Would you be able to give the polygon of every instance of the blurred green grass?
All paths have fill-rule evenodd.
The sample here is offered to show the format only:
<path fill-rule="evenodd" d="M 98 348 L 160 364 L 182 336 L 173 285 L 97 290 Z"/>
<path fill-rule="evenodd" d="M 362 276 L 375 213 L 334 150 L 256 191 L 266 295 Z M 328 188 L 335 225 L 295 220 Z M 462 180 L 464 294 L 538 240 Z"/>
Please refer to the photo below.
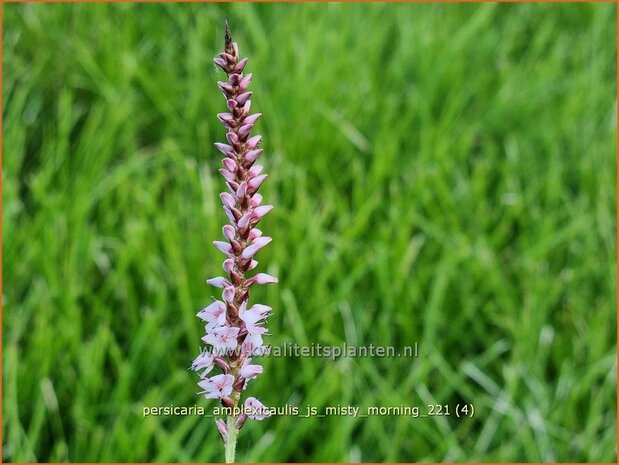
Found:
<path fill-rule="evenodd" d="M 473 403 L 477 413 L 473 419 L 388 417 L 303 419 L 279 417 L 246 425 L 239 440 L 239 461 L 616 461 L 616 190 L 616 4 L 124 4 L 4 4 L 3 33 L 3 457 L 5 461 L 219 461 L 223 452 L 212 421 L 191 417 L 142 417 L 142 405 L 214 405 L 195 396 L 195 375 L 185 369 L 197 351 L 202 328 L 194 315 L 212 296 L 203 279 L 219 273 L 221 257 L 209 244 L 221 235 L 219 157 L 211 144 L 224 135 L 215 115 L 224 108 L 211 58 L 222 48 L 222 19 L 227 18 L 254 75 L 254 108 L 262 112 L 266 170 L 271 174 L 263 193 L 276 208 L 261 228 L 275 239 L 261 255 L 262 270 L 280 276 L 280 285 L 255 292 L 254 299 L 274 306 L 270 342 L 404 346 L 419 341 L 419 359 L 264 359 L 266 374 L 251 384 L 251 392 L 270 406 L 292 404 L 373 406 Z"/>

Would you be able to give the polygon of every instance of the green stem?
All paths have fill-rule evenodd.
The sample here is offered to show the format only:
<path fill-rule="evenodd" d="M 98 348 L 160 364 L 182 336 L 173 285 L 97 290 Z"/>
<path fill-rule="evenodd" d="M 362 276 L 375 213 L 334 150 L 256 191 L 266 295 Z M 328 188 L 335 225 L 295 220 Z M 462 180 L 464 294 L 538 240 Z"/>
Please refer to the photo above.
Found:
<path fill-rule="evenodd" d="M 236 417 L 230 414 L 227 418 L 227 427 L 228 437 L 225 443 L 225 463 L 234 463 L 238 430 L 237 430 L 235 425 L 236 421 Z"/>

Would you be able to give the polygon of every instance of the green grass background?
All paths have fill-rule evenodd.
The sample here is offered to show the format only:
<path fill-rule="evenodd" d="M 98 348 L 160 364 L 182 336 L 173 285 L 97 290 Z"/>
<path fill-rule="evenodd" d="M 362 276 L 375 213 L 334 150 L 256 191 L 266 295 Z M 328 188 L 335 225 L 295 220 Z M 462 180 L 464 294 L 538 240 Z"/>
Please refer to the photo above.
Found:
<path fill-rule="evenodd" d="M 378 406 L 473 403 L 475 417 L 276 418 L 247 424 L 242 430 L 237 459 L 255 461 L 616 461 L 616 161 L 615 4 L 4 4 L 3 9 L 3 457 L 5 461 L 221 461 L 223 450 L 212 420 L 195 417 L 142 417 L 142 406 L 216 404 L 197 397 L 196 375 L 185 368 L 196 354 L 203 329 L 195 314 L 214 294 L 203 279 L 219 274 L 222 255 L 211 246 L 225 220 L 217 194 L 221 191 L 220 158 L 212 144 L 225 134 L 215 115 L 226 107 L 215 82 L 222 77 L 210 60 L 222 47 L 222 23 L 227 18 L 254 75 L 254 108 L 265 115 L 257 127 L 264 138 L 264 164 L 270 175 L 262 194 L 277 207 L 261 226 L 275 241 L 260 254 L 261 270 L 280 276 L 280 285 L 259 289 L 251 298 L 274 307 L 270 343 L 419 346 L 419 358 L 371 359 L 267 358 L 264 374 L 249 387 L 269 407 L 287 404 Z"/>

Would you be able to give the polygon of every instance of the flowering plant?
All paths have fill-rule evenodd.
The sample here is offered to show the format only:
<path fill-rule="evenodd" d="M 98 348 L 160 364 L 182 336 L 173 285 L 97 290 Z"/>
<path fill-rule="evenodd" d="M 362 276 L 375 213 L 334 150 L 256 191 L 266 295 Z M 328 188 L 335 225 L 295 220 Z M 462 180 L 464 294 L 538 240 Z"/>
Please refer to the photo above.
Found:
<path fill-rule="evenodd" d="M 252 356 L 260 352 L 266 331 L 265 322 L 271 311 L 269 306 L 258 304 L 247 307 L 252 285 L 276 283 L 278 279 L 265 273 L 258 273 L 250 277 L 246 275 L 256 268 L 258 263 L 254 258 L 258 251 L 271 242 L 271 237 L 264 236 L 256 226 L 273 207 L 269 205 L 262 205 L 262 197 L 258 190 L 267 177 L 261 165 L 255 163 L 264 151 L 260 149 L 261 135 L 250 136 L 255 123 L 261 117 L 261 113 L 249 114 L 252 92 L 247 91 L 253 74 L 243 74 L 248 58 L 240 59 L 238 45 L 232 39 L 226 22 L 225 50 L 213 60 L 227 75 L 227 81 L 217 83 L 227 101 L 228 112 L 217 114 L 227 131 L 226 138 L 228 143 L 215 143 L 216 148 L 223 153 L 223 168 L 219 170 L 225 180 L 228 191 L 219 194 L 229 221 L 223 228 L 224 241 L 214 241 L 213 245 L 226 256 L 222 266 L 228 276 L 209 279 L 206 283 L 222 289 L 222 300 L 216 300 L 196 315 L 205 322 L 206 335 L 202 339 L 206 346 L 192 363 L 191 369 L 201 372 L 198 385 L 207 399 L 218 399 L 228 410 L 227 420 L 217 419 L 216 425 L 224 441 L 226 463 L 234 462 L 237 434 L 248 418 L 261 420 L 269 415 L 267 408 L 255 397 L 247 397 L 243 405 L 239 408 L 241 394 L 248 382 L 263 373 L 263 367 L 252 362 Z M 223 372 L 209 376 L 216 366 Z"/>

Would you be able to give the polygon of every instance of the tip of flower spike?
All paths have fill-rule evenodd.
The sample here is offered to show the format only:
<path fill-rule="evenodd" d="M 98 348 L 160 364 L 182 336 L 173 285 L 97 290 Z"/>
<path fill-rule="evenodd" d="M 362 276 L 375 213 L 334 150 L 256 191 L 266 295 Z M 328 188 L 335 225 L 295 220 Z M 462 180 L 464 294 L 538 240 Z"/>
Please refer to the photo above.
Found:
<path fill-rule="evenodd" d="M 227 19 L 225 19 L 225 44 L 226 52 L 228 48 L 231 47 L 232 42 L 230 30 L 229 25 Z"/>

